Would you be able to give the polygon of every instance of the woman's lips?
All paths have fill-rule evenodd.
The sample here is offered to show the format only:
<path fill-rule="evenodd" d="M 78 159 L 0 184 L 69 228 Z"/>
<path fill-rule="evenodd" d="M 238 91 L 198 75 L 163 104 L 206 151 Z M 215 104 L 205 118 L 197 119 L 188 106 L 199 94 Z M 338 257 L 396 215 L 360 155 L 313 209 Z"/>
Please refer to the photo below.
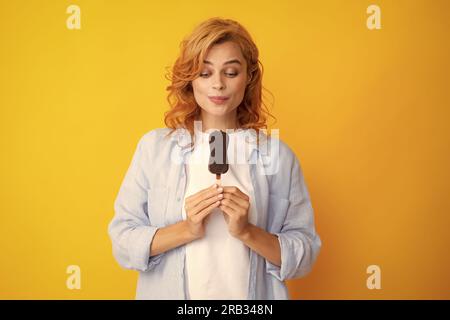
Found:
<path fill-rule="evenodd" d="M 210 100 L 216 104 L 222 104 L 226 102 L 229 98 L 228 97 L 220 96 L 211 96 L 207 98 L 211 99 Z"/>

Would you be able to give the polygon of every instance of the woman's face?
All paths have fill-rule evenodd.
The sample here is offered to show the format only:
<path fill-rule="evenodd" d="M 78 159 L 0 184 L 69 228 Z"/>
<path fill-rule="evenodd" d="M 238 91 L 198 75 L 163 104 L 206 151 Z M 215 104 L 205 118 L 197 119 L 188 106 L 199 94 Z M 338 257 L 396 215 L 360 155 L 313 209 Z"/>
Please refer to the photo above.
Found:
<path fill-rule="evenodd" d="M 202 114 L 206 112 L 208 117 L 235 117 L 236 113 L 236 109 L 242 101 L 247 83 L 247 65 L 245 60 L 238 45 L 233 42 L 228 41 L 211 47 L 206 56 L 199 76 L 191 82 L 192 84 L 195 100 L 202 110 Z"/>

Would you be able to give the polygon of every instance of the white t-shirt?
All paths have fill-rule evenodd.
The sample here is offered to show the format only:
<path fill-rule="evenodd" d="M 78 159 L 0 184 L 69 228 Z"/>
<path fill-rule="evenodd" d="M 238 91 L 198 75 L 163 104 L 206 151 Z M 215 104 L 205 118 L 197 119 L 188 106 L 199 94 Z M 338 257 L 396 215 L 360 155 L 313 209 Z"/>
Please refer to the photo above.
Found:
<path fill-rule="evenodd" d="M 249 265 L 250 249 L 239 240 L 229 234 L 228 227 L 222 212 L 219 208 L 215 208 L 205 220 L 205 237 L 186 244 L 186 282 L 188 299 L 214 299 L 218 300 L 247 299 L 249 280 Z M 236 186 L 250 197 L 249 222 L 252 222 L 255 214 L 255 206 L 253 202 L 253 188 L 250 178 L 249 165 L 244 161 L 236 159 L 237 154 L 243 154 L 236 148 L 238 143 L 245 143 L 245 131 L 241 129 L 229 134 L 228 156 L 229 168 L 227 172 L 221 176 L 221 186 Z M 188 180 L 185 198 L 216 183 L 216 177 L 208 169 L 208 163 L 210 155 L 209 134 L 200 131 L 200 136 L 196 137 L 194 149 L 188 160 L 187 168 L 188 174 Z M 183 219 L 186 219 L 186 213 L 183 205 Z"/>

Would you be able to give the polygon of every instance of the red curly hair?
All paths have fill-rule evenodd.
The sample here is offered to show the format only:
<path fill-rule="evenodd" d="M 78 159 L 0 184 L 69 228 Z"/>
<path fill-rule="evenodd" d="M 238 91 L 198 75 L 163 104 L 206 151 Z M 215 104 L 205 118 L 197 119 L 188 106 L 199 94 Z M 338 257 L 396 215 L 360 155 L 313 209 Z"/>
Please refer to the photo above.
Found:
<path fill-rule="evenodd" d="M 204 58 L 211 47 L 230 40 L 238 45 L 247 63 L 247 72 L 250 80 L 246 87 L 244 97 L 237 109 L 237 120 L 240 127 L 244 129 L 254 129 L 257 133 L 261 129 L 267 129 L 267 116 L 275 118 L 271 115 L 262 99 L 262 89 L 266 90 L 262 85 L 263 66 L 259 59 L 259 51 L 247 30 L 235 20 L 216 18 L 206 20 L 196 27 L 192 33 L 180 43 L 180 54 L 171 70 L 165 77 L 172 83 L 165 89 L 170 92 L 167 97 L 170 106 L 170 110 L 166 112 L 164 121 L 167 127 L 172 129 L 170 133 L 180 128 L 187 129 L 193 137 L 194 123 L 200 113 L 200 109 L 195 100 L 191 82 L 199 76 Z"/>

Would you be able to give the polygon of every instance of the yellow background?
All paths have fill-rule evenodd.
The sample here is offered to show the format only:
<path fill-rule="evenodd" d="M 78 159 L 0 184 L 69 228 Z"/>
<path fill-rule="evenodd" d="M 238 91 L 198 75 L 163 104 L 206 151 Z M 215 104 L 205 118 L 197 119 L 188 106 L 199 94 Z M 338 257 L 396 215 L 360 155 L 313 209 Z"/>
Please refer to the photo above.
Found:
<path fill-rule="evenodd" d="M 150 129 L 163 126 L 163 113 L 167 109 L 164 72 L 177 58 L 179 42 L 200 22 L 212 15 L 236 19 L 247 27 L 259 47 L 265 69 L 264 84 L 275 96 L 272 112 L 277 118 L 281 139 L 288 143 L 300 159 L 315 210 L 317 229 L 323 241 L 323 248 L 313 272 L 306 278 L 287 282 L 293 299 L 418 299 L 450 298 L 449 147 L 449 40 L 450 2 L 446 1 L 166 1 L 23 1 L 0 1 L 0 128 L 1 132 L 0 233 L 0 299 L 134 299 L 137 272 L 121 269 L 113 259 L 107 226 L 113 215 L 113 203 L 139 138 Z M 371 4 L 380 5 L 382 30 L 368 30 L 366 8 Z M 67 8 L 72 3 L 81 7 L 81 30 L 66 29 Z M 373 263 L 381 268 L 381 290 L 368 290 L 366 268 Z M 66 268 L 73 264 L 81 267 L 81 290 L 68 290 Z"/>

